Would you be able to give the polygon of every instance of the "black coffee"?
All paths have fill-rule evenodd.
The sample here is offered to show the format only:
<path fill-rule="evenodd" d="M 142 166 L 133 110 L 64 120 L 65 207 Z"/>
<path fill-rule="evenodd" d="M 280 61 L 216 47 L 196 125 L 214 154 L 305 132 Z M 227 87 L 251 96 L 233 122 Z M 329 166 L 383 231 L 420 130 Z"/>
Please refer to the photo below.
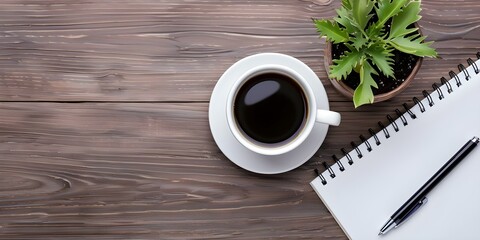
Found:
<path fill-rule="evenodd" d="M 306 101 L 302 89 L 294 80 L 287 76 L 275 73 L 265 73 L 256 76 L 248 80 L 239 90 L 235 99 L 234 106 L 234 115 L 239 125 L 246 135 L 259 142 L 268 143 L 278 143 L 286 140 L 293 136 L 299 129 L 302 125 L 306 117 Z"/>

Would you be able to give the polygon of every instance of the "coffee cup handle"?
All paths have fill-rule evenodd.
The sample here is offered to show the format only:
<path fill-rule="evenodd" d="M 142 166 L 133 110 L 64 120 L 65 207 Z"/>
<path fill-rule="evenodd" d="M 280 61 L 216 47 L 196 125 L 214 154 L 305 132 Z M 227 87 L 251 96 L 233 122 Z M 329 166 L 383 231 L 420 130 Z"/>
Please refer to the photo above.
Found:
<path fill-rule="evenodd" d="M 316 122 L 322 123 L 330 125 L 337 126 L 340 124 L 341 119 L 341 115 L 337 112 L 335 112 L 327 110 L 322 109 L 318 109 L 317 111 L 316 118 Z"/>

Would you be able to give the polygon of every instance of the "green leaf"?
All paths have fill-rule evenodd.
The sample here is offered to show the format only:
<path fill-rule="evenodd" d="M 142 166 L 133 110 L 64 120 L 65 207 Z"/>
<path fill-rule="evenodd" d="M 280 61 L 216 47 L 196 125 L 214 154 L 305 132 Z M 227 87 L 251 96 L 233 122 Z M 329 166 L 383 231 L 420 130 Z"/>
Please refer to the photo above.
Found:
<path fill-rule="evenodd" d="M 378 3 L 378 7 L 375 7 L 376 12 L 379 20 L 378 19 L 377 25 L 378 27 L 382 26 L 392 17 L 399 13 L 402 9 L 408 2 L 410 0 L 379 0 Z"/>
<path fill-rule="evenodd" d="M 373 10 L 374 2 L 371 0 L 351 0 L 350 3 L 352 8 L 352 12 L 353 20 L 354 20 L 353 24 L 363 31 L 365 28 L 368 22 L 372 16 L 373 15 L 369 13 Z"/>
<path fill-rule="evenodd" d="M 382 33 L 383 29 L 384 28 L 377 28 L 375 24 L 372 24 L 367 28 L 366 32 L 367 36 L 372 39 L 376 39 L 381 38 Z"/>
<path fill-rule="evenodd" d="M 386 76 L 394 78 L 394 74 L 392 66 L 394 62 L 392 58 L 395 55 L 391 53 L 393 49 L 388 49 L 383 46 L 379 44 L 375 44 L 366 49 L 365 52 L 372 63 L 376 65 L 381 72 Z"/>
<path fill-rule="evenodd" d="M 338 17 L 335 17 L 334 20 L 345 28 L 348 33 L 357 32 L 356 28 L 352 23 L 353 21 L 350 13 L 352 13 L 350 11 L 343 7 L 340 8 L 336 10 Z"/>
<path fill-rule="evenodd" d="M 434 42 L 422 42 L 427 37 L 423 36 L 418 35 L 420 34 L 416 34 L 413 36 L 407 37 L 403 36 L 394 38 L 389 41 L 392 46 L 398 50 L 406 53 L 415 55 L 421 57 L 437 57 L 438 55 L 435 49 L 431 48 L 430 45 Z"/>
<path fill-rule="evenodd" d="M 374 99 L 374 95 L 371 87 L 378 88 L 377 84 L 372 77 L 372 74 L 378 74 L 370 64 L 366 60 L 362 60 L 363 64 L 361 65 L 360 72 L 360 82 L 359 86 L 355 89 L 353 99 L 355 108 L 365 104 L 369 104 L 373 103 Z"/>
<path fill-rule="evenodd" d="M 350 1 L 352 0 L 342 0 L 342 6 L 349 10 L 351 10 L 351 5 Z"/>
<path fill-rule="evenodd" d="M 351 39 L 352 43 L 356 50 L 360 50 L 368 41 L 361 32 L 356 32 L 352 35 L 354 35 L 354 38 Z"/>
<path fill-rule="evenodd" d="M 362 58 L 362 53 L 355 50 L 354 50 L 350 52 L 347 52 L 338 59 L 333 60 L 333 64 L 330 68 L 330 72 L 329 77 L 333 79 L 341 80 L 346 78 L 352 71 Z"/>
<path fill-rule="evenodd" d="M 390 39 L 396 37 L 403 36 L 409 34 L 418 30 L 418 28 L 406 28 L 410 25 L 416 22 L 422 18 L 419 14 L 421 10 L 419 1 L 412 1 L 397 15 L 393 17 L 389 37 Z"/>
<path fill-rule="evenodd" d="M 347 42 L 349 37 L 348 33 L 344 29 L 340 28 L 338 24 L 337 23 L 333 21 L 323 20 L 314 20 L 317 30 L 321 36 L 326 36 L 329 41 L 336 43 Z"/>

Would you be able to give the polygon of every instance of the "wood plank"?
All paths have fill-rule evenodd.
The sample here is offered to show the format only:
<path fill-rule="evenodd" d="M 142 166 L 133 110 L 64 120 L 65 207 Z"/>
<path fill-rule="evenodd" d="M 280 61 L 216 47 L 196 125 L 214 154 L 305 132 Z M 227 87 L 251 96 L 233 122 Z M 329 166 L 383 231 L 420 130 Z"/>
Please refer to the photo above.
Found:
<path fill-rule="evenodd" d="M 95 239 L 136 238 L 238 238 L 312 238 L 320 235 L 326 238 L 343 239 L 344 235 L 308 183 L 314 176 L 313 169 L 323 161 L 331 162 L 330 155 L 340 153 L 339 149 L 354 140 L 382 116 L 383 108 L 376 112 L 343 113 L 344 118 L 341 126 L 331 129 L 325 142 L 315 156 L 303 166 L 288 173 L 271 176 L 258 175 L 242 170 L 225 158 L 213 141 L 208 125 L 207 104 L 134 103 L 0 103 L 0 165 L 0 235 L 9 239 L 22 239 L 26 236 L 44 238 L 58 236 L 81 239 L 95 235 Z"/>
<path fill-rule="evenodd" d="M 247 173 L 242 171 L 226 160 L 213 143 L 207 123 L 206 104 L 95 104 L 5 103 L 0 105 L 2 111 L 0 146 L 1 172 L 0 229 L 4 237 L 11 239 L 33 236 L 43 237 L 105 235 L 108 239 L 121 237 L 204 238 L 246 236 L 267 237 L 275 231 L 284 231 L 277 236 L 292 237 L 305 234 L 301 231 L 319 227 L 311 221 L 317 217 L 308 209 L 301 206 L 304 201 L 318 213 L 327 213 L 305 182 L 301 174 L 289 174 L 270 178 Z M 333 221 L 324 223 L 326 228 L 338 229 Z M 291 222 L 311 222 L 308 226 L 296 225 Z"/>
<path fill-rule="evenodd" d="M 15 0 L 5 0 L 0 3 L 0 101 L 208 101 L 214 85 L 223 72 L 236 61 L 246 56 L 261 52 L 281 52 L 298 58 L 308 64 L 321 78 L 332 101 L 346 100 L 331 88 L 323 64 L 323 40 L 319 40 L 310 18 L 330 18 L 334 16 L 334 9 L 339 6 L 339 1 L 320 0 L 300 1 L 275 1 L 267 0 L 251 2 L 235 1 L 203 1 L 199 2 L 170 0 L 160 1 L 147 0 L 137 1 L 74 1 L 33 1 L 26 3 Z M 480 1 L 431 0 L 422 2 L 423 8 L 422 31 L 435 41 L 442 60 L 425 61 L 417 79 L 429 84 L 478 51 L 480 43 Z M 406 95 L 399 96 L 400 102 L 406 101 L 410 95 L 430 85 L 416 84 L 407 89 Z"/>

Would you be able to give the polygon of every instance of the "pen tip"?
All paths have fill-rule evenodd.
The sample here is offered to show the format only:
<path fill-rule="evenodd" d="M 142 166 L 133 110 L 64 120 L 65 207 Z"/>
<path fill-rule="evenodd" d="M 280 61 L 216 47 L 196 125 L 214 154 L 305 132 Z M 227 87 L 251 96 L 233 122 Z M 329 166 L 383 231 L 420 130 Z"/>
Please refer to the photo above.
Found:
<path fill-rule="evenodd" d="M 384 234 L 381 232 L 378 233 L 379 236 Z"/>

